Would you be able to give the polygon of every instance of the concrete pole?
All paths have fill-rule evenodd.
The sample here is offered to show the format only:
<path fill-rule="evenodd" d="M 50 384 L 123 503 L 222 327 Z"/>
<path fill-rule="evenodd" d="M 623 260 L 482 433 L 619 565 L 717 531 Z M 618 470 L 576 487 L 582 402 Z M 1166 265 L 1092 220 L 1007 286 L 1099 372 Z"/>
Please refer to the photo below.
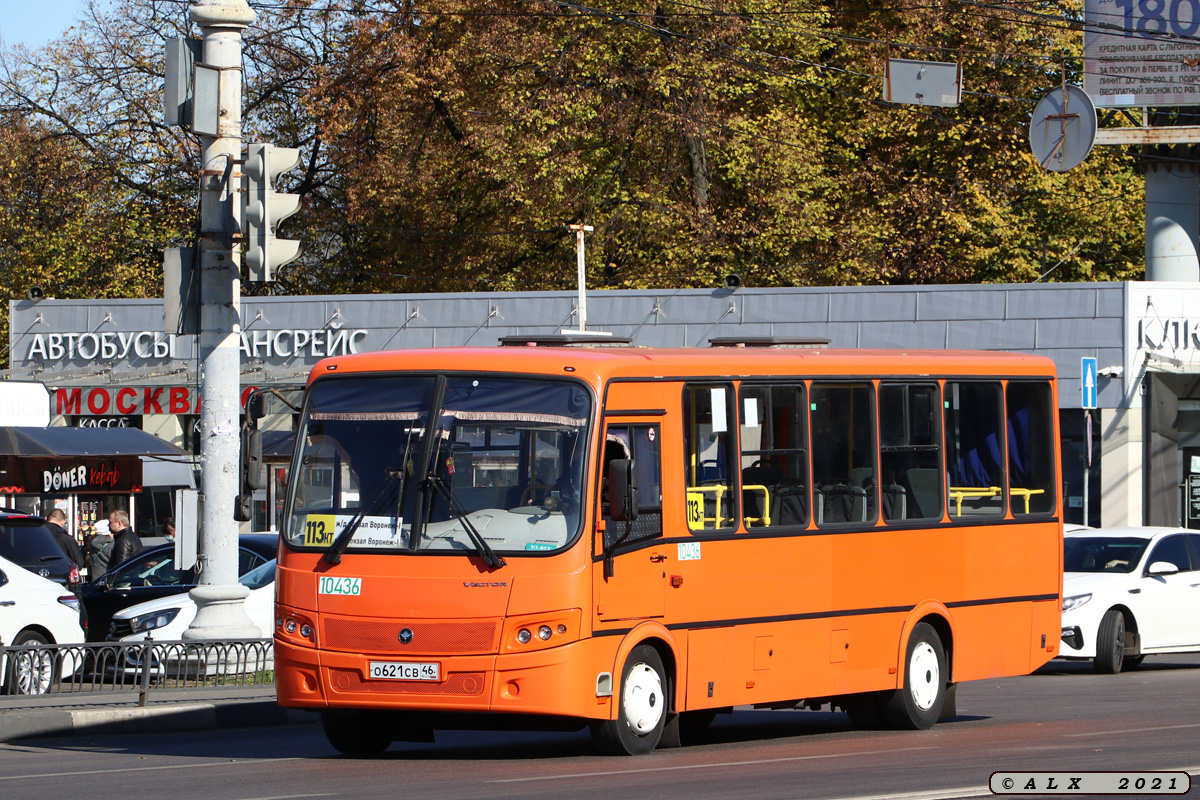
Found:
<path fill-rule="evenodd" d="M 243 602 L 249 590 L 238 583 L 238 525 L 234 518 L 234 502 L 239 490 L 240 406 L 240 257 L 234 249 L 234 235 L 240 231 L 240 203 L 236 201 L 241 184 L 242 30 L 256 20 L 246 0 L 199 0 L 191 10 L 190 19 L 201 27 L 203 39 L 203 64 L 221 70 L 219 88 L 219 136 L 201 138 L 202 160 L 200 175 L 201 209 L 200 263 L 201 269 L 201 330 L 199 341 L 201 361 L 201 503 L 199 542 L 199 586 L 190 592 L 198 607 L 195 619 L 182 636 L 187 639 L 221 639 L 254 638 L 272 631 L 259 632 L 246 614 Z"/>
<path fill-rule="evenodd" d="M 1162 163 L 1149 165 L 1145 171 L 1145 239 L 1146 281 L 1200 282 L 1200 264 L 1197 257 L 1197 243 L 1200 238 L 1200 206 L 1196 203 L 1200 193 L 1200 175 L 1194 165 Z"/>

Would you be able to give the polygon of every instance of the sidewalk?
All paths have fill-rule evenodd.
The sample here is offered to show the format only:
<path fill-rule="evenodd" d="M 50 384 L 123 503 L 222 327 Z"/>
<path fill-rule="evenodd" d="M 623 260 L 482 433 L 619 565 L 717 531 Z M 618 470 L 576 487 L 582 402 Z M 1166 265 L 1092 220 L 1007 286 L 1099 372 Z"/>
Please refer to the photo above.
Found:
<path fill-rule="evenodd" d="M 159 733 L 292 724 L 316 723 L 319 719 L 314 712 L 281 708 L 276 704 L 274 687 L 269 685 L 246 685 L 180 690 L 153 690 L 148 693 L 146 707 L 138 707 L 138 691 L 95 691 L 34 696 L 0 695 L 0 743 L 26 738 L 117 733 Z"/>

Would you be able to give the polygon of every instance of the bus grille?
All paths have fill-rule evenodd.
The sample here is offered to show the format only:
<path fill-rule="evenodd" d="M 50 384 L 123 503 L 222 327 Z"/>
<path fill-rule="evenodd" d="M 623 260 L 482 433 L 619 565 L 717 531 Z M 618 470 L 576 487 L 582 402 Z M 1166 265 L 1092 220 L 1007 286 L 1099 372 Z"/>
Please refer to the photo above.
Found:
<path fill-rule="evenodd" d="M 424 621 L 416 622 L 368 620 L 327 616 L 322 619 L 322 645 L 325 649 L 361 653 L 420 655 L 458 655 L 494 653 L 498 651 L 500 626 L 498 620 L 452 621 Z M 399 643 L 399 633 L 406 629 L 412 632 L 412 640 L 407 646 Z"/>
<path fill-rule="evenodd" d="M 341 692 L 383 693 L 392 694 L 473 696 L 482 694 L 485 689 L 485 674 L 481 672 L 459 673 L 450 673 L 443 682 L 381 680 L 365 681 L 356 669 L 330 669 L 331 685 L 334 690 Z"/>

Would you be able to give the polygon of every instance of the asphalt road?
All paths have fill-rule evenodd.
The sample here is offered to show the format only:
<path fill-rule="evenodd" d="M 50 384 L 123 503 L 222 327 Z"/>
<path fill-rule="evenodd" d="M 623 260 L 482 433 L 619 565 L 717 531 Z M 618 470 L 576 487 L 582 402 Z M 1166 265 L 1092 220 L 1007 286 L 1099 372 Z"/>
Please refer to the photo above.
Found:
<path fill-rule="evenodd" d="M 1088 663 L 1056 662 L 1032 676 L 960 685 L 957 719 L 924 732 L 860 732 L 851 729 L 844 715 L 824 712 L 742 711 L 718 719 L 699 743 L 638 758 L 594 756 L 588 734 L 439 733 L 437 744 L 394 744 L 381 759 L 362 761 L 336 755 L 315 725 L 168 735 L 35 740 L 0 746 L 0 798 L 194 798 L 232 800 L 336 797 L 343 798 L 642 798 L 696 800 L 707 798 L 945 798 L 987 796 L 989 776 L 997 771 L 1185 770 L 1195 774 L 1189 796 L 1200 799 L 1200 656 L 1149 657 L 1140 670 L 1116 676 L 1094 675 Z"/>

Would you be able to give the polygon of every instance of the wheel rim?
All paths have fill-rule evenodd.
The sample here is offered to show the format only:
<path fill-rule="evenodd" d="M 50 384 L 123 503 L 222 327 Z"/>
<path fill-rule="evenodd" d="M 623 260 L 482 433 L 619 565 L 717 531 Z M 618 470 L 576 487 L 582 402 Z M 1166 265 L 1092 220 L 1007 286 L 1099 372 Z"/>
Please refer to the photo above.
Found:
<path fill-rule="evenodd" d="M 16 682 L 17 690 L 20 694 L 31 695 L 38 695 L 46 693 L 51 681 L 51 659 L 46 653 L 36 652 L 30 652 L 19 655 L 16 660 Z"/>
<path fill-rule="evenodd" d="M 661 678 L 655 670 L 643 663 L 637 663 L 630 671 L 626 679 L 622 695 L 624 716 L 629 727 L 636 735 L 643 736 L 651 732 L 656 728 L 664 713 L 664 707 Z"/>
<path fill-rule="evenodd" d="M 1113 638 L 1113 651 L 1114 661 L 1119 662 L 1123 659 L 1125 634 L 1126 630 L 1123 615 L 1117 621 L 1115 628 L 1115 634 Z"/>
<path fill-rule="evenodd" d="M 941 689 L 940 667 L 937 653 L 928 642 L 919 642 L 912 653 L 909 664 L 908 678 L 913 701 L 920 710 L 926 711 L 932 708 Z"/>

